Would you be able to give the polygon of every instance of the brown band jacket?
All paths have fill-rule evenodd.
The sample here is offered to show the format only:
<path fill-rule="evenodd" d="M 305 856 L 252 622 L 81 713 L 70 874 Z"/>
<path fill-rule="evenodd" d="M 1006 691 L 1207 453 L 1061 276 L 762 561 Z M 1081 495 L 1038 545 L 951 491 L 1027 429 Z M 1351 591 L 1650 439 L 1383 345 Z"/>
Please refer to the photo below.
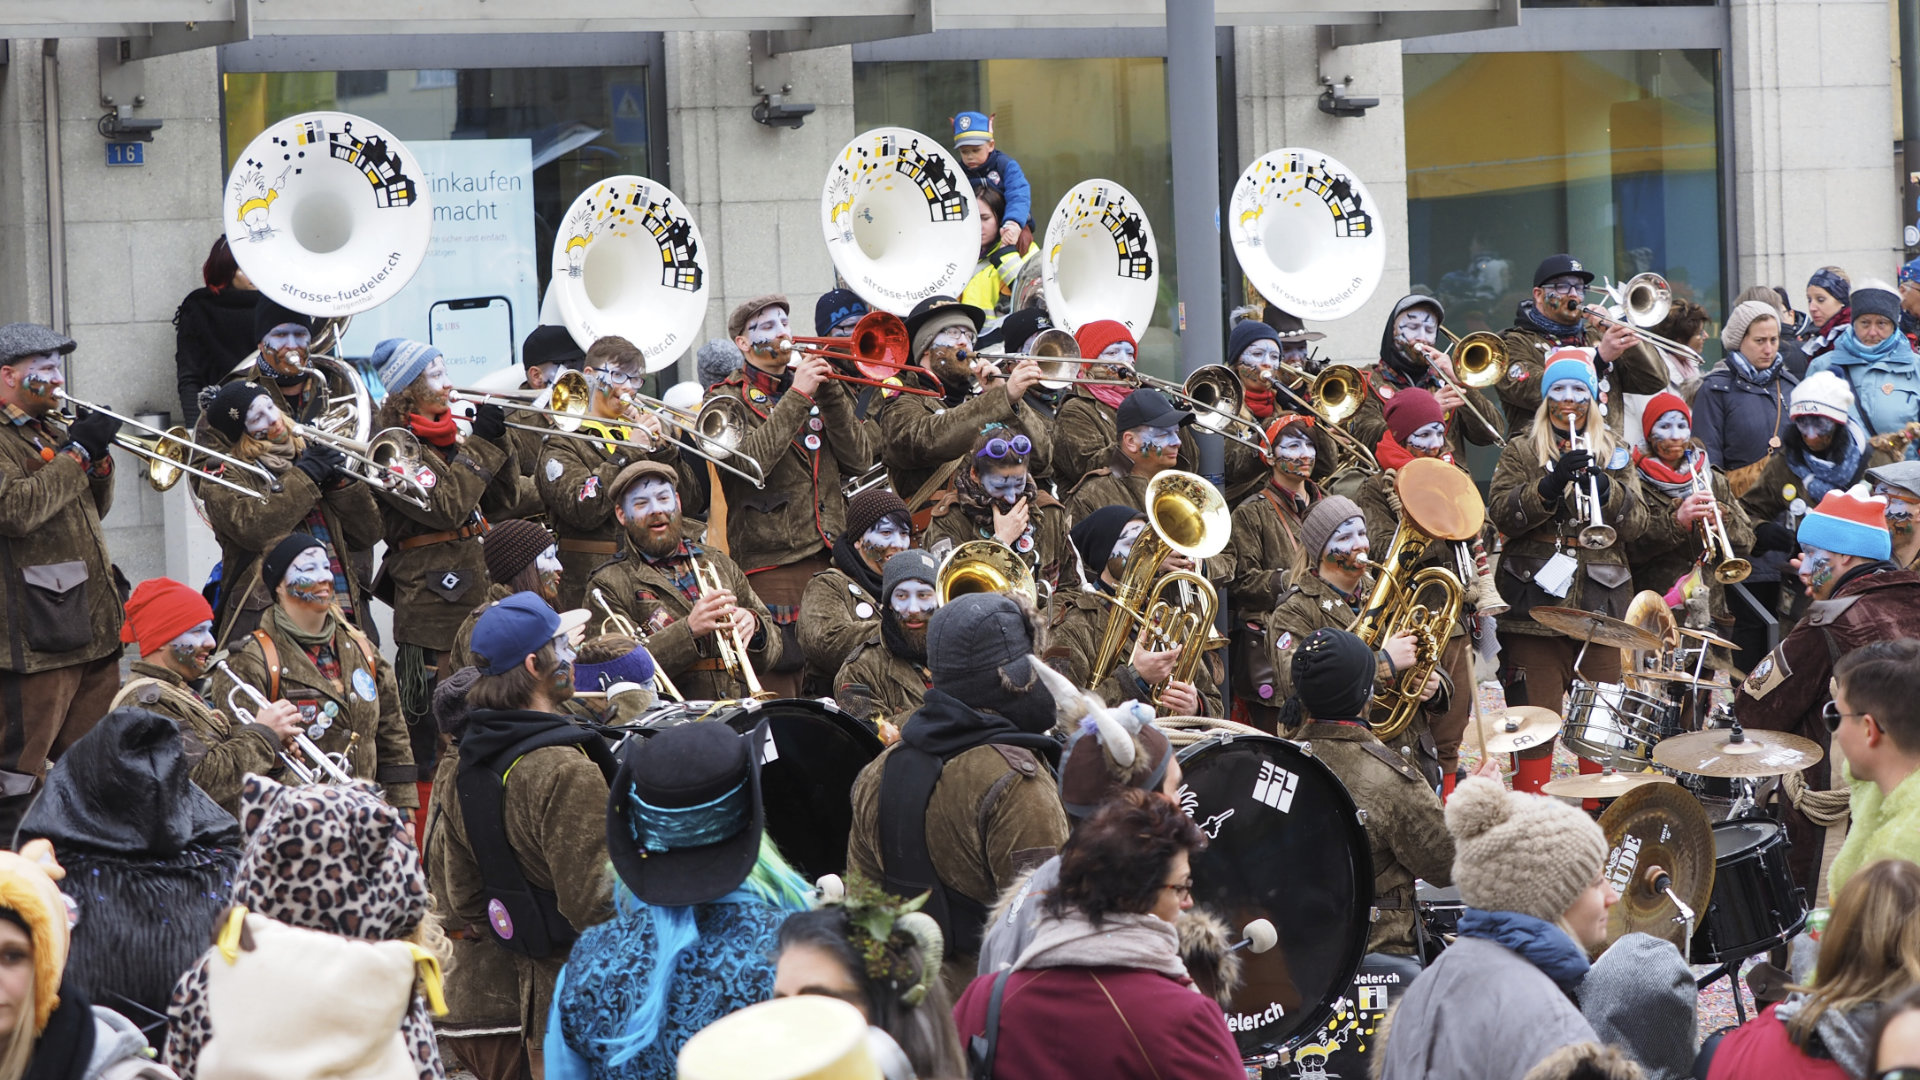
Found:
<path fill-rule="evenodd" d="M 1003 382 L 995 381 L 983 391 L 949 407 L 943 399 L 898 392 L 877 402 L 881 440 L 879 455 L 892 477 L 894 491 L 909 501 L 941 468 L 969 453 L 977 436 L 988 423 L 998 422 L 1009 426 L 1011 433 L 1025 433 L 1033 445 L 1032 457 L 1046 459 L 1052 454 L 1052 432 L 1063 429 L 1050 423 L 1023 401 L 1017 408 L 1009 399 Z M 919 385 L 919 376 L 907 376 Z"/>
<path fill-rule="evenodd" d="M 623 530 L 614 513 L 619 503 L 611 487 L 616 477 L 628 464 L 645 458 L 674 464 L 682 479 L 677 488 L 683 495 L 698 488 L 679 466 L 678 453 L 669 443 L 649 454 L 637 448 L 571 437 L 548 437 L 534 480 L 556 538 L 562 569 L 559 610 L 586 607 L 585 589 L 593 570 L 617 554 L 623 542 Z M 610 433 L 644 439 L 632 429 L 615 426 Z"/>
<path fill-rule="evenodd" d="M 0 419 L 0 605 L 8 630 L 8 646 L 0 661 L 0 670 L 26 675 L 95 661 L 119 653 L 123 609 L 101 523 L 112 506 L 115 479 L 111 459 L 91 471 L 70 453 L 55 453 L 46 461 L 41 450 L 53 451 L 66 441 L 64 430 L 50 423 L 44 431 Z"/>
<path fill-rule="evenodd" d="M 1685 493 L 1670 493 L 1643 475 L 1639 486 L 1645 506 L 1643 531 L 1626 546 L 1636 590 L 1644 589 L 1663 594 L 1699 563 L 1705 548 L 1706 524 L 1698 521 L 1690 528 L 1681 528 L 1674 514 Z M 1723 516 L 1728 538 L 1737 556 L 1746 558 L 1754 541 L 1752 525 L 1741 503 L 1731 497 L 1724 473 L 1713 468 L 1711 476 L 1713 494 Z M 1710 591 L 1710 607 L 1715 614 L 1725 614 L 1724 587 L 1715 582 L 1709 566 L 1701 574 Z"/>
<path fill-rule="evenodd" d="M 785 565 L 829 550 L 845 527 L 846 500 L 842 493 L 842 479 L 859 475 L 874 462 L 873 427 L 855 417 L 846 384 L 831 380 L 822 383 L 816 399 L 791 389 L 780 395 L 777 402 L 756 386 L 749 385 L 743 372 L 736 372 L 710 392 L 712 396 L 734 398 L 754 420 L 742 434 L 734 454 L 757 464 L 767 483 L 760 489 L 729 472 L 720 471 L 720 482 L 728 504 L 727 535 L 730 556 L 749 571 Z"/>
<path fill-rule="evenodd" d="M 1043 490 L 1036 490 L 1029 506 L 1029 530 L 1011 546 L 1033 572 L 1036 582 L 1044 582 L 1043 597 L 1065 588 L 1079 588 L 1081 581 L 1078 561 L 1069 533 L 1072 522 L 1061 502 Z M 983 527 L 970 513 L 957 492 L 944 492 L 934 505 L 929 523 L 919 542 L 937 560 L 944 560 L 955 546 L 973 540 L 995 539 L 990 535 L 991 510 L 987 510 L 989 524 Z"/>
<path fill-rule="evenodd" d="M 423 509 L 384 493 L 375 493 L 382 510 L 386 552 L 380 572 L 393 590 L 393 628 L 395 641 L 438 653 L 451 649 L 455 633 L 488 581 L 481 546 L 486 514 L 510 509 L 515 498 L 518 472 L 509 441 L 504 446 L 478 437 L 464 437 L 445 452 L 425 443 L 422 463 L 433 481 L 428 486 L 428 506 Z"/>
<path fill-rule="evenodd" d="M 1622 618 L 1635 592 L 1626 549 L 1645 529 L 1645 511 L 1636 470 L 1622 452 L 1609 461 L 1595 463 L 1605 467 L 1611 484 L 1602 508 L 1602 521 L 1617 531 L 1614 544 L 1598 550 L 1582 547 L 1576 540 L 1587 520 L 1577 517 L 1572 484 L 1558 503 L 1549 507 L 1540 496 L 1539 484 L 1549 470 L 1538 462 L 1531 436 L 1512 440 L 1502 453 L 1490 485 L 1487 516 L 1507 538 L 1496 575 L 1498 590 L 1511 609 L 1495 619 L 1499 633 L 1557 637 L 1562 634 L 1533 621 L 1528 614 L 1536 606 L 1572 607 Z M 1560 550 L 1579 563 L 1566 596 L 1555 596 L 1534 583 L 1534 576 Z"/>
<path fill-rule="evenodd" d="M 695 637 L 685 622 L 693 606 L 661 564 L 650 561 L 629 547 L 594 573 L 588 588 L 599 587 L 615 610 L 629 617 L 646 638 L 646 645 L 655 662 L 688 700 L 728 700 L 748 696 L 748 686 L 728 673 L 721 662 L 716 632 Z M 769 671 L 779 661 L 783 642 L 764 603 L 758 598 L 745 575 L 727 555 L 689 540 L 685 545 L 703 562 L 713 567 L 734 595 L 738 606 L 754 613 L 757 625 L 747 651 L 757 673 Z"/>
<path fill-rule="evenodd" d="M 898 728 L 919 708 L 931 683 L 931 672 L 922 664 L 896 654 L 884 644 L 881 634 L 876 631 L 856 647 L 833 681 L 833 696 L 840 706 L 858 719 L 875 723 L 886 721 Z"/>
<path fill-rule="evenodd" d="M 1153 691 L 1129 661 L 1137 628 L 1130 634 L 1113 670 L 1095 685 L 1090 672 L 1114 606 L 1103 598 L 1109 595 L 1084 588 L 1063 590 L 1052 598 L 1047 645 L 1043 657 L 1049 665 L 1069 678 L 1077 686 L 1088 687 L 1110 707 L 1131 699 L 1150 703 Z M 1221 717 L 1223 704 L 1218 685 L 1219 674 L 1215 669 L 1216 655 L 1210 652 L 1196 668 L 1193 683 L 1200 696 L 1202 715 Z M 1170 714 L 1164 707 L 1157 710 L 1163 715 Z"/>
<path fill-rule="evenodd" d="M 223 711 L 213 709 L 174 672 L 157 664 L 134 660 L 130 667 L 133 678 L 125 684 L 108 709 L 137 706 L 171 718 L 179 727 L 193 782 L 237 819 L 242 782 L 248 773 L 273 776 L 280 769 L 279 752 L 282 743 L 277 733 L 262 724 L 233 722 Z"/>
<path fill-rule="evenodd" d="M 836 567 L 816 574 L 810 579 L 802 598 L 801 609 L 803 615 L 798 621 L 798 643 L 805 657 L 809 685 L 826 687 L 862 640 L 877 632 L 883 599 L 872 595 L 849 575 Z"/>

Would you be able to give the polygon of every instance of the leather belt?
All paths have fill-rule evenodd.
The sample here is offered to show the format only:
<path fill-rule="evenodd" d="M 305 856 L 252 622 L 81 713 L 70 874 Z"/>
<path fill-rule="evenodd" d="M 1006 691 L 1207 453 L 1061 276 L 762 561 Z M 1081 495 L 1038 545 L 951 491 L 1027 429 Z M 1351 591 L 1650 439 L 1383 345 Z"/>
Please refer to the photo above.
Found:
<path fill-rule="evenodd" d="M 720 658 L 715 657 L 701 659 L 683 669 L 683 673 L 717 671 L 725 671 L 725 662 Z"/>
<path fill-rule="evenodd" d="M 1415 910 L 1417 905 L 1413 899 L 1405 896 L 1376 896 L 1372 906 L 1380 911 L 1392 911 Z"/>
<path fill-rule="evenodd" d="M 488 523 L 483 518 L 476 522 L 456 529 L 413 537 L 402 540 L 396 545 L 399 550 L 407 550 L 484 535 L 488 530 Z"/>
<path fill-rule="evenodd" d="M 618 542 L 580 539 L 561 539 L 557 541 L 557 549 L 563 552 L 608 555 L 619 554 Z"/>

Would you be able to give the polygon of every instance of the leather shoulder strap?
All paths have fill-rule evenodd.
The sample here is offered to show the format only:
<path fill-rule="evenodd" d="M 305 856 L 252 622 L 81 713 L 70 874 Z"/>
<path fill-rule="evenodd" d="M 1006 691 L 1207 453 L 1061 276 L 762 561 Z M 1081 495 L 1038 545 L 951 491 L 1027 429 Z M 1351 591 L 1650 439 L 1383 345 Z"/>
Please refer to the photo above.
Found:
<path fill-rule="evenodd" d="M 269 701 L 276 701 L 280 699 L 280 666 L 277 647 L 268 633 L 263 629 L 254 629 L 251 636 L 261 649 L 269 685 L 264 690 Z"/>
<path fill-rule="evenodd" d="M 345 626 L 347 634 L 362 654 L 372 674 L 378 676 L 378 654 L 367 636 L 355 627 Z"/>

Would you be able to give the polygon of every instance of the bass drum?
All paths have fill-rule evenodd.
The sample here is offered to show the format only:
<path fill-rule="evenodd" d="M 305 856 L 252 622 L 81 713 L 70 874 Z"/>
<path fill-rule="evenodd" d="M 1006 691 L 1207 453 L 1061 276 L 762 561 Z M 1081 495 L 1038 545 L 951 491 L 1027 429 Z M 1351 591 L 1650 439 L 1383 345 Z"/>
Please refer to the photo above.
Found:
<path fill-rule="evenodd" d="M 1179 754 L 1185 780 L 1178 793 L 1181 805 L 1211 840 L 1207 850 L 1193 859 L 1193 900 L 1237 928 L 1262 917 L 1271 921 L 1280 939 L 1267 953 L 1245 955 L 1245 981 L 1227 1012 L 1227 1021 L 1245 1060 L 1270 1062 L 1312 1039 L 1323 1041 L 1322 1030 L 1353 983 L 1367 944 L 1373 877 L 1369 844 L 1354 801 L 1334 773 L 1295 743 L 1269 736 L 1225 735 L 1194 744 Z"/>
<path fill-rule="evenodd" d="M 880 754 L 884 745 L 871 728 L 832 704 L 814 699 L 782 699 L 763 702 L 741 702 L 714 716 L 744 734 L 764 723 L 770 736 L 762 751 L 761 780 L 767 830 L 786 858 L 809 882 L 828 874 L 844 874 L 846 867 L 846 851 L 852 825 L 851 788 L 860 771 Z"/>

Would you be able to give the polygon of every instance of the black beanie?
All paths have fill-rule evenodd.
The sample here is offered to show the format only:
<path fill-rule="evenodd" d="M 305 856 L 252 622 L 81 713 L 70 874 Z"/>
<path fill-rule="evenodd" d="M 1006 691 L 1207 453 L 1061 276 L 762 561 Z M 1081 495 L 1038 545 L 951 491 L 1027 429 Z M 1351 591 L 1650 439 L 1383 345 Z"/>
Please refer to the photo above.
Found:
<path fill-rule="evenodd" d="M 533 328 L 522 344 L 522 365 L 527 368 L 553 363 L 558 363 L 577 370 L 585 364 L 585 354 L 564 326 L 542 325 Z"/>
<path fill-rule="evenodd" d="M 296 531 L 278 543 L 262 560 L 262 582 L 270 593 L 274 592 L 282 582 L 291 563 L 304 551 L 310 548 L 324 548 L 323 544 L 311 534 Z"/>
<path fill-rule="evenodd" d="M 237 442 L 244 433 L 246 416 L 256 398 L 270 395 L 265 387 L 257 382 L 246 380 L 229 383 L 222 387 L 203 408 L 203 412 L 211 426 L 231 442 Z"/>
<path fill-rule="evenodd" d="M 1293 656 L 1290 669 L 1295 695 L 1308 716 L 1317 720 L 1352 720 L 1365 723 L 1373 689 L 1376 658 L 1362 639 L 1346 630 L 1323 628 L 1310 635 Z"/>
<path fill-rule="evenodd" d="M 1144 512 L 1122 505 L 1109 505 L 1096 510 L 1074 525 L 1070 531 L 1070 537 L 1087 571 L 1096 578 L 1106 565 L 1126 525 L 1137 518 L 1144 517 Z"/>
<path fill-rule="evenodd" d="M 1852 307 L 1854 320 L 1858 320 L 1863 315 L 1880 315 L 1898 326 L 1901 309 L 1899 296 L 1892 291 L 1873 283 L 1853 289 L 1847 302 Z"/>
<path fill-rule="evenodd" d="M 1230 331 L 1229 342 L 1226 355 L 1228 365 L 1238 362 L 1242 353 L 1255 342 L 1261 340 L 1270 340 L 1279 343 L 1279 335 L 1272 327 L 1263 322 L 1248 319 L 1235 324 Z"/>
<path fill-rule="evenodd" d="M 1050 690 L 1032 666 L 1037 663 L 1037 616 L 1032 607 L 1002 593 L 967 593 L 936 610 L 928 624 L 927 661 L 934 687 L 973 708 L 1005 716 L 1026 732 L 1043 733 L 1056 724 L 1056 706 Z"/>
<path fill-rule="evenodd" d="M 254 310 L 254 338 L 256 342 L 263 341 L 275 327 L 285 324 L 292 324 L 304 327 L 311 332 L 316 322 L 311 316 L 288 309 L 263 295 L 256 300 Z"/>

